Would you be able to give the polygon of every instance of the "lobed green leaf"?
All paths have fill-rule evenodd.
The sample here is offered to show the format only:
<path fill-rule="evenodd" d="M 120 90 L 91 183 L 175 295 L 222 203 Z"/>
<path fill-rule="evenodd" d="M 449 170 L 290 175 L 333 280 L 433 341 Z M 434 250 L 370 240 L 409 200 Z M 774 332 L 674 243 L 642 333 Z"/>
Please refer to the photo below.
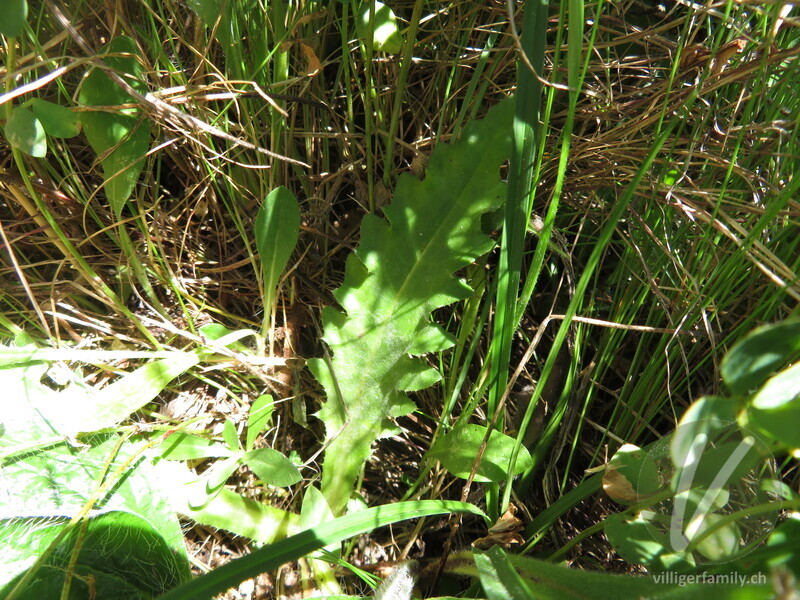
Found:
<path fill-rule="evenodd" d="M 287 487 L 300 481 L 302 477 L 297 468 L 286 456 L 276 450 L 269 448 L 261 448 L 244 453 L 243 460 L 264 483 L 279 487 Z"/>
<path fill-rule="evenodd" d="M 485 119 L 475 122 L 458 143 L 438 146 L 430 158 L 426 178 L 421 181 L 410 175 L 400 176 L 392 205 L 384 209 L 387 220 L 369 215 L 363 219 L 360 246 L 347 260 L 344 283 L 334 294 L 345 313 L 328 306 L 323 312 L 324 336 L 333 356 L 331 363 L 318 359 L 308 362 L 313 373 L 326 389 L 327 401 L 318 415 L 326 425 L 328 447 L 323 466 L 322 490 L 335 514 L 343 512 L 361 467 L 368 458 L 372 442 L 395 431 L 390 419 L 413 412 L 415 406 L 403 391 L 421 389 L 439 378 L 418 355 L 443 349 L 452 345 L 452 338 L 429 320 L 432 311 L 473 294 L 471 288 L 453 275 L 491 249 L 495 243 L 481 230 L 481 215 L 499 207 L 505 197 L 505 184 L 500 177 L 500 167 L 510 154 L 510 126 L 513 106 L 510 100 L 494 108 Z"/>

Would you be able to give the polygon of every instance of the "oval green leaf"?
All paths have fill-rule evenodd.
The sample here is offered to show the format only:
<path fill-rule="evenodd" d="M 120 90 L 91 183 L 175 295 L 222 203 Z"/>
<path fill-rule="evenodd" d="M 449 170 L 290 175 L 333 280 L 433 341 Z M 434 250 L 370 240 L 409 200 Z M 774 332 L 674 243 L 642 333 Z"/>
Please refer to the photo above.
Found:
<path fill-rule="evenodd" d="M 717 440 L 703 448 L 694 461 L 688 465 L 683 464 L 679 465 L 672 479 L 673 491 L 678 491 L 684 468 L 689 467 L 691 474 L 691 489 L 720 488 L 726 488 L 739 480 L 753 476 L 752 471 L 765 460 L 761 453 L 767 451 L 760 442 L 751 437 L 740 439 L 733 438 L 730 442 L 721 442 Z"/>
<path fill-rule="evenodd" d="M 740 405 L 735 398 L 712 396 L 704 396 L 694 402 L 684 414 L 681 419 L 679 425 L 669 437 L 670 453 L 675 465 L 686 465 L 687 458 L 693 454 L 692 449 L 699 438 L 718 437 L 732 428 L 736 429 L 737 413 Z"/>
<path fill-rule="evenodd" d="M 46 101 L 39 99 L 35 99 L 30 102 L 30 107 L 33 113 L 41 123 L 46 133 L 57 138 L 70 138 L 76 136 L 80 132 L 81 124 L 79 116 L 68 108 Z"/>
<path fill-rule="evenodd" d="M 244 453 L 244 461 L 264 483 L 279 487 L 287 487 L 300 481 L 302 477 L 295 465 L 286 457 L 278 451 L 267 448 L 262 448 Z"/>
<path fill-rule="evenodd" d="M 139 108 L 119 108 L 113 112 L 91 111 L 83 113 L 81 117 L 86 136 L 95 152 L 100 156 L 106 182 L 105 189 L 108 200 L 114 214 L 119 217 L 126 201 L 130 196 L 137 182 L 144 165 L 144 158 L 149 148 L 150 134 L 149 120 L 139 118 Z M 131 103 L 135 100 L 102 70 L 95 68 L 89 72 L 81 87 L 79 98 L 81 104 L 88 106 L 117 106 Z M 120 36 L 114 38 L 104 50 L 109 54 L 104 59 L 108 66 L 124 77 L 133 88 L 142 93 L 147 91 L 143 79 L 143 69 L 136 57 L 138 50 L 134 41 L 130 37 Z"/>
<path fill-rule="evenodd" d="M 467 479 L 471 472 L 486 432 L 486 427 L 473 424 L 469 424 L 454 429 L 437 440 L 428 452 L 428 457 L 440 461 L 445 468 L 457 477 Z M 480 482 L 499 482 L 507 479 L 509 462 L 516 442 L 513 438 L 494 430 L 490 435 L 480 464 L 477 470 L 474 480 Z M 527 449 L 521 445 L 512 476 L 521 473 L 532 466 L 532 459 Z"/>
<path fill-rule="evenodd" d="M 374 20 L 370 23 L 371 10 L 369 2 L 362 3 L 357 19 L 357 32 L 362 43 L 366 43 L 372 28 L 373 50 L 394 54 L 399 53 L 402 48 L 403 39 L 399 31 L 395 14 L 388 6 L 379 1 L 374 1 Z"/>
<path fill-rule="evenodd" d="M 34 157 L 40 158 L 46 156 L 47 146 L 45 131 L 41 123 L 30 110 L 20 107 L 15 107 L 5 126 L 5 135 L 9 143 L 23 152 Z"/>
<path fill-rule="evenodd" d="M 783 447 L 789 449 L 800 449 L 800 429 L 797 425 L 800 421 L 800 399 L 774 409 L 760 409 L 756 407 L 749 407 L 747 413 L 748 425 L 757 427 L 760 431 Z"/>
<path fill-rule="evenodd" d="M 752 401 L 752 405 L 756 408 L 765 410 L 776 409 L 800 401 L 800 363 L 785 369 L 773 377 L 758 391 Z"/>
<path fill-rule="evenodd" d="M 258 212 L 255 227 L 256 244 L 262 268 L 264 290 L 265 296 L 264 300 L 265 314 L 271 314 L 273 307 L 277 285 L 298 240 L 300 225 L 300 210 L 295 196 L 286 187 L 278 187 L 270 192 Z"/>
<path fill-rule="evenodd" d="M 229 449 L 208 439 L 202 437 L 180 432 L 177 432 L 168 436 L 160 447 L 161 455 L 165 460 L 181 461 L 205 458 L 231 457 L 232 453 Z"/>
<path fill-rule="evenodd" d="M 721 365 L 721 373 L 724 380 L 734 394 L 746 394 L 759 387 L 775 372 L 800 354 L 800 321 L 789 321 L 763 327 L 755 330 L 734 346 L 725 356 Z"/>
<path fill-rule="evenodd" d="M 274 410 L 275 403 L 271 395 L 261 395 L 251 405 L 248 417 L 248 422 L 246 438 L 246 450 L 253 450 L 254 444 L 259 434 L 267 428 Z"/>
<path fill-rule="evenodd" d="M 696 546 L 696 550 L 707 559 L 714 562 L 725 561 L 736 557 L 740 550 L 739 540 L 742 536 L 740 528 L 734 521 L 718 527 L 716 525 L 724 519 L 721 515 L 711 513 L 703 516 L 691 524 L 690 528 L 695 532 L 691 539 L 700 539 Z M 703 535 L 705 531 L 713 529 L 710 533 Z"/>
<path fill-rule="evenodd" d="M 235 453 L 241 450 L 241 446 L 238 435 L 238 432 L 235 425 L 230 419 L 226 419 L 223 426 L 223 431 L 222 433 L 223 439 L 230 450 Z"/>

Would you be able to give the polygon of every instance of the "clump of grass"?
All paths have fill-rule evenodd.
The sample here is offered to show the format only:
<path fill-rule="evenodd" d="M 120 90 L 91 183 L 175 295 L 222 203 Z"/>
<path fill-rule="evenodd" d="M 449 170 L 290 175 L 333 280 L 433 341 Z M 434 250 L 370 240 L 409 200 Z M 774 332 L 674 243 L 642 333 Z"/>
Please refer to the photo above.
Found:
<path fill-rule="evenodd" d="M 584 480 L 584 470 L 602 464 L 622 442 L 641 443 L 667 433 L 693 398 L 719 392 L 718 362 L 728 347 L 756 325 L 798 313 L 797 195 L 797 25 L 776 7 L 735 3 L 723 10 L 678 3 L 667 12 L 629 1 L 587 3 L 582 35 L 567 41 L 567 10 L 547 7 L 543 72 L 542 101 L 532 176 L 533 211 L 554 233 L 518 234 L 505 259 L 492 256 L 466 272 L 478 293 L 454 310 L 443 315 L 459 343 L 438 358 L 446 375 L 441 387 L 418 393 L 419 412 L 400 421 L 404 433 L 380 445 L 364 473 L 361 492 L 369 500 L 460 498 L 466 488 L 437 465 L 424 465 L 423 456 L 442 430 L 460 418 L 489 422 L 501 406 L 502 384 L 484 401 L 489 380 L 519 372 L 520 382 L 540 385 L 539 408 L 530 409 L 543 428 L 532 449 L 539 460 L 536 487 L 517 486 L 515 501 L 531 518 Z M 156 133 L 138 188 L 118 220 L 103 199 L 101 170 L 83 138 L 53 141 L 46 159 L 13 160 L 9 151 L 0 158 L 3 305 L 0 327 L 9 338 L 23 331 L 43 344 L 138 348 L 181 347 L 208 322 L 256 330 L 263 319 L 252 224 L 259 204 L 273 188 L 285 184 L 299 197 L 304 220 L 299 243 L 281 287 L 274 352 L 288 359 L 322 356 L 318 314 L 342 279 L 345 257 L 358 242 L 358 225 L 364 213 L 380 213 L 400 172 L 422 175 L 432 146 L 459 134 L 465 124 L 516 88 L 518 49 L 506 2 L 461 2 L 438 8 L 411 1 L 392 3 L 409 40 L 404 55 L 370 55 L 356 37 L 351 4 L 230 2 L 230 15 L 209 25 L 182 3 L 171 1 L 109 6 L 70 5 L 70 22 L 91 52 L 58 22 L 49 2 L 32 15 L 11 73 L 6 72 L 7 90 L 29 82 L 39 97 L 73 108 L 85 69 L 98 60 L 101 43 L 121 33 L 135 39 L 153 97 L 212 129 L 171 118 L 152 101 L 138 106 Z M 241 407 L 267 390 L 277 398 L 281 417 L 270 437 L 282 452 L 298 451 L 306 460 L 319 450 L 318 386 L 298 362 L 297 368 L 267 372 L 241 368 L 196 373 L 171 389 L 172 395 L 192 395 L 198 410 L 221 422 L 213 407 L 222 397 Z M 495 305 L 498 261 L 536 283 L 522 313 L 512 315 Z M 166 316 L 158 313 L 133 276 L 116 232 L 126 230 Z M 401 560 L 421 547 L 421 524 L 381 557 Z M 506 330 L 509 370 L 489 360 L 492 332 Z M 242 479 L 240 487 L 251 495 L 298 511 L 302 492 L 277 500 Z M 555 549 L 581 526 L 565 517 L 546 542 Z M 507 431 L 517 426 L 528 396 L 509 399 Z M 634 180 L 659 136 L 677 119 L 646 173 Z M 42 78 L 57 64 L 68 69 L 50 84 Z M 552 345 L 555 333 L 567 312 L 576 316 Z M 505 497 L 489 495 L 497 513 L 513 488 L 508 484 Z M 505 293 L 513 309 L 518 290 L 513 283 Z M 582 288 L 574 287 L 588 265 L 592 272 Z M 632 181 L 628 206 L 615 211 Z M 598 254 L 604 230 L 611 233 Z"/>

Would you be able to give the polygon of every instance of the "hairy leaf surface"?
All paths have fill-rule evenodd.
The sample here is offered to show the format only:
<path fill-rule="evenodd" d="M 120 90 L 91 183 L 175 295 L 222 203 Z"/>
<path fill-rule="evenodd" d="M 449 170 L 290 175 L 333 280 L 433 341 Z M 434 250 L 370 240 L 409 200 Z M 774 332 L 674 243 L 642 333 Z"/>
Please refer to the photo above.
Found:
<path fill-rule="evenodd" d="M 500 176 L 500 167 L 510 154 L 512 105 L 509 99 L 493 109 L 484 120 L 475 122 L 456 144 L 439 144 L 431 156 L 423 182 L 409 175 L 400 176 L 392 205 L 384 209 L 386 220 L 369 215 L 363 219 L 359 248 L 347 258 L 344 283 L 334 294 L 345 313 L 329 306 L 323 311 L 324 337 L 333 357 L 329 363 L 321 359 L 310 360 L 310 369 L 326 389 L 327 400 L 318 415 L 324 422 L 329 443 L 323 465 L 322 490 L 335 515 L 344 511 L 360 468 L 369 456 L 371 443 L 396 431 L 390 419 L 410 413 L 416 407 L 404 392 L 422 389 L 435 383 L 441 376 L 419 356 L 448 348 L 454 343 L 451 336 L 430 320 L 431 311 L 470 296 L 472 289 L 454 274 L 493 248 L 493 241 L 481 231 L 481 214 L 499 207 L 505 197 L 505 185 Z"/>

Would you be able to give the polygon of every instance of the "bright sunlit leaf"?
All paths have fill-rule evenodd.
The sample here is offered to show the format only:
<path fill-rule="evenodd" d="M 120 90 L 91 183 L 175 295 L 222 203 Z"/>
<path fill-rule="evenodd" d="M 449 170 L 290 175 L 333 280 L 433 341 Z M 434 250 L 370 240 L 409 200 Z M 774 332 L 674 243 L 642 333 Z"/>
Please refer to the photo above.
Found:
<path fill-rule="evenodd" d="M 474 424 L 457 427 L 437 440 L 428 453 L 429 458 L 437 459 L 455 476 L 465 479 L 469 477 L 477 458 L 486 433 L 486 427 Z M 495 430 L 490 434 L 480 463 L 477 470 L 474 480 L 482 482 L 492 481 L 497 482 L 507 479 L 509 462 L 516 442 L 513 438 Z M 519 451 L 512 476 L 521 473 L 532 465 L 532 459 L 526 448 L 522 446 Z"/>
<path fill-rule="evenodd" d="M 394 54 L 399 53 L 402 48 L 403 39 L 399 31 L 395 14 L 388 6 L 379 1 L 374 1 L 374 21 L 370 21 L 371 11 L 370 2 L 362 3 L 356 22 L 358 34 L 363 44 L 369 37 L 371 27 L 372 31 L 373 50 Z"/>

